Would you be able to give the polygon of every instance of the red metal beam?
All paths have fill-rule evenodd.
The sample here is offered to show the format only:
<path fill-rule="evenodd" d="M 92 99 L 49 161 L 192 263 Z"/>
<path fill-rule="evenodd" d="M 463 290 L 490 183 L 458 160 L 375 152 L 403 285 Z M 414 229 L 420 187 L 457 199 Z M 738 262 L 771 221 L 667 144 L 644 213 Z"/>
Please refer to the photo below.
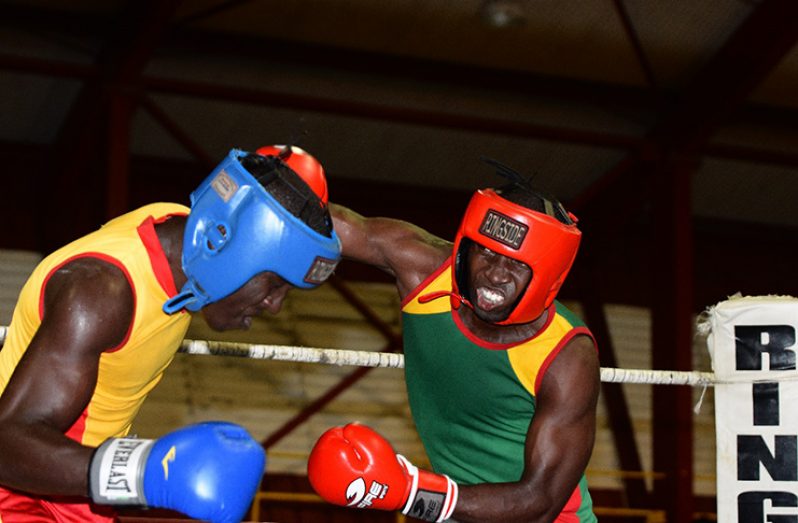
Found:
<path fill-rule="evenodd" d="M 0 53 L 0 69 L 41 76 L 87 80 L 97 78 L 100 71 L 96 65 L 77 64 L 54 60 L 23 57 Z M 165 92 L 181 96 L 200 96 L 220 100 L 261 105 L 278 105 L 273 93 L 255 90 L 247 91 L 243 96 L 238 90 L 218 89 L 200 85 L 194 89 L 194 82 L 175 83 L 165 78 L 149 77 L 145 75 L 140 82 L 144 84 L 162 85 Z M 798 166 L 798 153 L 778 151 L 748 146 L 724 144 L 707 144 L 702 151 L 705 156 L 781 166 L 793 168 Z M 783 127 L 789 130 L 798 127 L 798 114 L 793 110 L 782 108 L 777 112 L 756 106 L 749 106 L 733 115 L 736 123 Z M 609 143 L 590 141 L 591 134 L 571 135 L 572 129 L 568 128 L 551 127 L 554 131 L 546 139 L 556 141 L 561 137 L 572 137 L 570 141 L 592 146 L 636 149 L 645 147 L 645 139 L 623 135 L 609 136 Z M 148 104 L 146 108 L 161 125 L 177 139 L 179 134 L 185 136 L 182 131 L 175 133 L 176 124 L 148 98 L 141 102 Z M 581 207 L 602 191 L 601 187 L 608 185 L 616 176 L 605 176 L 571 203 Z M 295 97 L 293 109 L 311 111 L 318 102 L 303 102 L 301 97 Z M 179 140 L 192 154 L 200 158 L 197 148 L 189 145 L 189 141 Z M 436 126 L 438 119 L 434 112 L 429 112 L 427 125 Z M 529 137 L 536 138 L 550 127 L 540 126 Z M 628 157 L 614 170 L 621 171 L 627 168 L 621 166 L 629 162 L 636 163 L 636 159 Z M 474 131 L 485 131 L 476 125 L 476 120 L 472 127 Z"/>
<path fill-rule="evenodd" d="M 167 79 L 142 76 L 141 83 L 162 85 L 166 93 L 182 96 L 200 96 L 218 100 L 276 106 L 286 101 L 275 97 L 274 93 L 253 90 L 242 93 L 236 89 L 215 88 L 201 85 L 194 89 L 194 82 L 174 83 Z M 95 65 L 83 65 L 57 61 L 22 57 L 0 53 L 0 68 L 25 74 L 86 80 L 99 77 L 99 68 Z M 706 144 L 701 152 L 704 156 L 794 168 L 798 166 L 798 154 L 748 146 L 724 144 Z M 647 143 L 643 138 L 620 135 L 615 136 L 602 133 L 606 138 L 595 142 L 590 133 L 574 134 L 570 128 L 539 126 L 530 128 L 527 137 L 602 147 L 623 148 L 634 150 L 644 150 Z M 213 160 L 148 96 L 140 100 L 143 108 L 194 156 L 205 165 L 213 166 Z M 736 114 L 736 121 L 744 125 L 748 123 L 770 126 L 778 126 L 790 129 L 798 126 L 798 114 L 788 109 L 782 109 L 777 113 L 752 106 Z M 626 157 L 609 173 L 602 177 L 569 203 L 576 209 L 582 208 L 599 194 L 606 193 L 603 187 L 609 187 L 612 181 L 638 163 L 638 159 L 630 155 Z M 292 99 L 294 108 L 298 110 L 313 110 L 320 102 L 312 100 L 305 102 L 301 96 Z M 439 119 L 435 112 L 429 112 L 423 120 L 428 126 L 437 126 Z M 470 127 L 477 132 L 488 131 L 479 126 L 479 120 L 472 120 Z M 412 123 L 421 123 L 422 119 L 416 118 Z M 392 115 L 385 113 L 386 119 Z"/>
<path fill-rule="evenodd" d="M 78 211 L 69 225 L 55 223 L 41 229 L 48 232 L 41 249 L 47 252 L 71 239 L 75 227 L 81 233 L 94 229 L 107 215 L 104 208 L 117 202 L 91 200 L 98 195 L 108 195 L 107 191 L 83 191 L 81 187 L 106 186 L 108 180 L 96 172 L 98 167 L 95 157 L 98 151 L 109 149 L 109 145 L 101 141 L 107 120 L 103 116 L 109 112 L 110 102 L 119 87 L 134 82 L 154 51 L 158 39 L 166 29 L 179 2 L 175 0 L 161 1 L 152 0 L 147 2 L 131 2 L 119 15 L 124 22 L 117 26 L 126 29 L 115 32 L 102 49 L 96 62 L 98 73 L 87 79 L 75 100 L 61 128 L 54 147 L 58 161 L 47 202 L 54 205 L 66 196 Z M 124 171 L 118 166 L 112 171 L 118 173 Z"/>
<path fill-rule="evenodd" d="M 374 367 L 362 367 L 350 373 L 324 394 L 303 409 L 265 439 L 262 443 L 267 450 L 277 443 L 299 426 L 370 372 Z M 366 318 L 368 322 L 383 334 L 388 341 L 388 346 L 380 352 L 402 352 L 402 339 L 400 335 L 396 334 L 390 326 L 383 321 L 354 293 L 348 288 L 346 284 L 334 275 L 329 282 L 338 292 Z"/>
<path fill-rule="evenodd" d="M 130 97 L 120 94 L 115 94 L 111 99 L 109 103 L 107 142 L 107 176 L 108 182 L 106 186 L 106 220 L 109 220 L 130 210 L 129 205 L 130 148 L 130 133 L 134 104 Z"/>
<path fill-rule="evenodd" d="M 693 311 L 693 230 L 691 206 L 691 178 L 698 165 L 694 157 L 674 156 L 654 167 L 654 244 L 657 248 L 651 250 L 652 279 L 655 299 L 652 304 L 652 365 L 654 369 L 692 371 Z M 695 509 L 693 487 L 693 436 L 692 389 L 687 387 L 654 386 L 653 391 L 653 409 L 652 422 L 654 470 L 665 473 L 665 477 L 654 481 L 654 499 L 664 501 L 669 521 L 691 521 Z"/>
<path fill-rule="evenodd" d="M 638 160 L 645 160 L 673 152 L 699 154 L 715 131 L 739 109 L 753 90 L 793 47 L 798 39 L 798 25 L 793 22 L 798 16 L 798 3 L 791 0 L 762 0 L 748 18 L 686 88 L 679 102 L 662 113 L 662 118 L 646 136 L 642 149 L 649 152 Z M 651 187 L 641 189 L 638 177 L 652 177 L 634 168 L 624 168 L 625 174 L 616 177 L 601 190 L 594 192 L 586 203 L 602 199 L 602 206 L 607 207 L 606 196 L 619 204 L 618 210 L 629 212 L 629 203 L 643 200 L 649 193 Z M 626 157 L 620 164 L 630 161 Z"/>
<path fill-rule="evenodd" d="M 613 0 L 613 4 L 630 42 L 649 86 L 655 90 L 655 92 L 659 90 L 657 79 L 649 60 L 645 53 L 643 47 L 633 23 L 624 4 L 623 0 Z"/>
<path fill-rule="evenodd" d="M 370 367 L 360 367 L 349 374 L 324 394 L 312 402 L 266 438 L 262 443 L 263 447 L 267 450 L 271 448 L 303 423 L 370 372 L 374 368 Z M 391 352 L 390 346 L 384 351 Z"/>
<path fill-rule="evenodd" d="M 635 436 L 635 431 L 622 385 L 615 383 L 602 383 L 601 387 L 603 403 L 607 412 L 613 440 L 621 470 L 630 471 L 642 471 L 643 467 Z M 599 291 L 581 292 L 579 300 L 583 307 L 586 321 L 597 342 L 601 367 L 617 368 L 618 364 L 604 309 L 604 301 Z M 591 286 L 590 282 L 602 277 L 592 259 L 589 253 L 600 252 L 597 248 L 600 241 L 594 238 L 582 246 L 581 254 L 573 277 L 578 278 L 580 287 Z M 628 508 L 645 508 L 649 506 L 650 496 L 643 478 L 624 477 L 622 480 Z"/>
<path fill-rule="evenodd" d="M 339 278 L 334 276 L 329 281 L 330 285 L 340 294 L 354 307 L 362 314 L 369 324 L 377 329 L 388 341 L 392 345 L 401 349 L 403 340 L 401 335 L 394 332 L 393 328 L 385 322 L 364 302 L 352 291 L 344 281 Z"/>
<path fill-rule="evenodd" d="M 744 146 L 732 146 L 724 144 L 716 144 L 707 146 L 704 151 L 708 157 L 753 163 L 762 164 L 791 168 L 798 168 L 798 154 L 791 152 L 786 152 L 769 150 L 765 150 Z"/>
<path fill-rule="evenodd" d="M 421 110 L 356 101 L 231 86 L 211 83 L 150 76 L 143 79 L 144 87 L 151 92 L 225 100 L 251 104 L 310 111 L 349 117 L 356 117 L 451 129 L 481 132 L 625 150 L 638 146 L 642 141 L 635 136 L 536 124 L 514 120 L 489 118 L 432 110 Z"/>
<path fill-rule="evenodd" d="M 434 111 L 405 116 L 403 110 L 378 107 L 376 112 L 369 114 L 367 105 L 358 105 L 354 114 L 347 113 L 346 106 L 336 106 L 340 102 L 300 96 L 285 97 L 280 93 L 251 89 L 242 89 L 144 75 L 140 80 L 143 85 L 153 84 L 155 92 L 242 103 L 335 113 L 344 116 L 363 116 L 375 119 L 395 120 L 435 127 L 448 127 L 459 126 L 477 132 L 492 132 L 500 134 L 505 125 L 513 135 L 530 138 L 600 147 L 634 150 L 645 149 L 647 143 L 644 138 L 606 133 L 592 133 L 554 126 L 533 126 L 522 127 L 501 121 L 495 125 L 482 126 L 480 118 L 467 121 L 453 121 L 450 114 L 439 115 Z M 99 68 L 95 65 L 77 64 L 54 60 L 23 57 L 0 53 L 0 68 L 20 73 L 62 78 L 89 80 L 99 78 Z M 798 154 L 746 146 L 723 144 L 707 144 L 702 151 L 706 156 L 792 167 L 798 166 Z M 798 126 L 798 115 L 794 110 L 780 109 L 778 113 L 750 105 L 747 110 L 737 112 L 735 121 L 741 124 L 777 125 L 790 129 Z M 571 203 L 581 208 L 615 178 L 616 175 L 602 178 Z M 151 114 L 176 140 L 181 132 L 175 134 L 176 123 L 168 119 L 162 110 L 152 109 Z M 624 170 L 638 161 L 628 156 L 614 171 Z M 201 161 L 197 148 L 188 145 L 189 140 L 181 140 L 182 145 Z"/>
<path fill-rule="evenodd" d="M 139 99 L 140 106 L 179 143 L 190 153 L 209 171 L 213 169 L 218 162 L 216 161 L 170 117 L 148 96 L 144 96 Z"/>
<path fill-rule="evenodd" d="M 184 26 L 189 23 L 205 19 L 235 8 L 241 5 L 252 2 L 254 0 L 227 0 L 215 5 L 202 9 L 189 15 L 183 16 L 176 20 L 176 26 Z"/>
<path fill-rule="evenodd" d="M 764 0 L 756 5 L 752 13 L 687 87 L 680 102 L 668 111 L 646 137 L 645 155 L 623 159 L 620 176 L 614 170 L 607 174 L 613 178 L 586 200 L 594 208 L 612 209 L 615 220 L 627 218 L 636 211 L 635 201 L 641 203 L 654 193 L 654 232 L 652 253 L 655 270 L 652 331 L 654 368 L 685 370 L 692 368 L 693 254 L 690 178 L 696 164 L 694 155 L 701 151 L 722 122 L 741 105 L 753 90 L 793 47 L 798 39 L 798 3 L 791 0 Z M 692 520 L 693 501 L 691 390 L 678 387 L 672 388 L 654 387 L 654 468 L 667 473 L 665 479 L 655 481 L 654 498 L 663 503 L 670 522 Z"/>
<path fill-rule="evenodd" d="M 80 64 L 58 60 L 19 56 L 6 53 L 0 53 L 0 69 L 21 73 L 50 77 L 61 78 L 68 78 L 82 80 L 89 80 L 98 78 L 100 73 L 99 67 L 94 64 Z"/>
<path fill-rule="evenodd" d="M 164 49 L 197 55 L 236 56 L 262 60 L 266 48 L 270 61 L 298 66 L 349 71 L 387 78 L 410 79 L 456 86 L 466 85 L 484 88 L 492 92 L 513 92 L 527 95 L 532 94 L 557 100 L 582 102 L 590 100 L 603 107 L 638 105 L 642 107 L 655 107 L 659 102 L 651 93 L 635 87 L 549 76 L 405 56 L 401 56 L 287 39 L 247 36 L 240 34 L 207 31 L 190 27 L 193 15 L 175 21 L 179 31 L 175 31 L 160 45 Z M 85 37 L 90 36 L 105 40 L 110 27 L 115 27 L 115 20 L 103 13 L 79 12 L 75 10 L 17 4 L 2 5 L 3 23 L 19 29 Z M 208 13 L 218 8 L 224 10 L 242 3 L 247 0 L 228 0 L 208 9 Z M 206 16 L 201 10 L 199 16 Z"/>
<path fill-rule="evenodd" d="M 193 29 L 185 28 L 166 43 L 170 48 L 184 52 L 224 56 L 229 55 L 263 61 L 265 48 L 269 50 L 269 63 L 273 67 L 286 64 L 293 68 L 298 66 L 326 70 L 346 71 L 403 82 L 413 81 L 444 86 L 481 88 L 491 92 L 502 92 L 577 103 L 592 102 L 608 110 L 614 107 L 635 107 L 651 110 L 662 102 L 649 91 L 630 86 L 550 76 L 521 71 L 471 65 L 370 51 L 355 50 L 350 48 L 273 38 L 214 33 Z"/>
<path fill-rule="evenodd" d="M 773 70 L 793 48 L 798 40 L 798 2 L 791 0 L 764 0 L 757 3 L 751 14 L 710 61 L 696 76 L 684 92 L 680 101 L 653 130 L 650 138 L 672 150 L 678 150 L 693 153 L 702 148 L 722 123 L 738 110 L 753 91 Z"/>

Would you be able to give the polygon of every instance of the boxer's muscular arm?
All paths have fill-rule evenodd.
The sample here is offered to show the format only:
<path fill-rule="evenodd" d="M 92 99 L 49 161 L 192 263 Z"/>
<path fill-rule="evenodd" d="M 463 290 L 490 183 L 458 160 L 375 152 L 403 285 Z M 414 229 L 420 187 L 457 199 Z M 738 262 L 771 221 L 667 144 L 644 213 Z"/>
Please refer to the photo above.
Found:
<path fill-rule="evenodd" d="M 438 521 L 450 516 L 460 522 L 499 523 L 523 522 L 548 523 L 554 521 L 575 489 L 591 455 L 595 430 L 595 412 L 599 382 L 599 366 L 592 340 L 581 335 L 570 342 L 551 365 L 538 392 L 538 410 L 528 432 L 525 447 L 525 469 L 519 481 L 514 482 L 456 486 L 445 476 L 417 469 L 396 455 L 387 441 L 370 429 L 353 424 L 328 430 L 313 447 L 308 464 L 308 476 L 315 490 L 328 502 L 344 506 L 396 510 L 427 521 Z"/>
<path fill-rule="evenodd" d="M 387 218 L 367 218 L 345 207 L 335 204 L 330 204 L 330 211 L 333 218 L 335 230 L 342 242 L 343 256 L 347 258 L 374 266 L 395 277 L 401 298 L 405 296 L 431 274 L 451 255 L 452 244 L 408 222 Z"/>
<path fill-rule="evenodd" d="M 528 432 L 525 447 L 525 469 L 519 482 L 461 486 L 460 497 L 453 518 L 463 522 L 552 522 L 564 507 L 582 475 L 591 455 L 595 432 L 595 412 L 600 383 L 598 358 L 592 341 L 587 336 L 577 336 L 565 346 L 549 368 L 538 391 L 536 412 Z"/>
<path fill-rule="evenodd" d="M 93 450 L 64 437 L 64 433 L 79 417 L 89 402 L 96 383 L 100 355 L 105 350 L 116 346 L 124 339 L 133 316 L 134 303 L 132 291 L 122 271 L 111 264 L 94 258 L 85 258 L 71 262 L 53 274 L 46 286 L 43 321 L 0 399 L 0 484 L 35 494 L 88 495 L 87 473 Z"/>

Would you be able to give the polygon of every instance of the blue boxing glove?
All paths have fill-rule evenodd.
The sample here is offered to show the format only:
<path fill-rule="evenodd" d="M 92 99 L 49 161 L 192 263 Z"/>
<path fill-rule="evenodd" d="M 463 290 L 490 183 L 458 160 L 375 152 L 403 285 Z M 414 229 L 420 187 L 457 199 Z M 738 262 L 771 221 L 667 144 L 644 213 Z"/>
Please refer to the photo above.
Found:
<path fill-rule="evenodd" d="M 243 427 L 225 422 L 206 422 L 185 427 L 170 433 L 157 440 L 130 438 L 111 438 L 102 443 L 93 456 L 90 468 L 90 491 L 93 501 L 99 504 L 148 506 L 176 510 L 193 518 L 206 520 L 215 523 L 238 523 L 243 519 L 259 486 L 265 467 L 265 453 L 263 447 L 249 435 Z"/>

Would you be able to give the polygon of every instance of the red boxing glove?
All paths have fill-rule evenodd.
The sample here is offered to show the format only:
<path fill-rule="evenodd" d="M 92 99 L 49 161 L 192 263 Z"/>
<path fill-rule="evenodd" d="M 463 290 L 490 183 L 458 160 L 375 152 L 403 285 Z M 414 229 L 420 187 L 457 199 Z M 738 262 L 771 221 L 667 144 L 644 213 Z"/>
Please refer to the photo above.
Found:
<path fill-rule="evenodd" d="M 451 517 L 457 501 L 458 485 L 447 476 L 418 469 L 402 456 L 396 454 L 390 443 L 370 428 L 353 422 L 343 427 L 332 427 L 320 437 L 311 452 L 308 463 L 308 477 L 315 491 L 328 502 L 336 505 L 387 510 L 401 510 L 403 514 L 428 521 L 441 522 Z"/>

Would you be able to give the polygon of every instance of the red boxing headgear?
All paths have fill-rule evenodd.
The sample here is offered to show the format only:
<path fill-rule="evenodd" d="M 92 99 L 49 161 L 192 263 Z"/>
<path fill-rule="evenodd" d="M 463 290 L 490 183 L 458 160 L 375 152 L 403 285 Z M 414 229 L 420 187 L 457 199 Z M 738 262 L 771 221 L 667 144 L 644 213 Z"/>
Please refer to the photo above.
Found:
<path fill-rule="evenodd" d="M 468 239 L 502 255 L 524 263 L 532 269 L 532 277 L 527 287 L 506 319 L 498 323 L 503 325 L 525 323 L 535 320 L 551 305 L 574 261 L 582 233 L 577 229 L 575 217 L 560 207 L 563 215 L 568 217 L 570 223 L 565 223 L 550 215 L 532 210 L 509 201 L 491 189 L 482 189 L 474 194 L 466 210 L 454 243 L 453 302 L 460 301 L 463 295 L 468 298 L 467 280 L 468 276 L 465 269 L 468 241 L 463 246 L 463 240 Z M 553 203 L 559 206 L 556 202 L 546 201 L 547 207 Z"/>
<path fill-rule="evenodd" d="M 256 153 L 262 156 L 277 156 L 304 180 L 326 206 L 328 203 L 328 191 L 325 173 L 323 168 L 316 158 L 297 146 L 272 145 L 262 147 L 256 150 Z"/>

